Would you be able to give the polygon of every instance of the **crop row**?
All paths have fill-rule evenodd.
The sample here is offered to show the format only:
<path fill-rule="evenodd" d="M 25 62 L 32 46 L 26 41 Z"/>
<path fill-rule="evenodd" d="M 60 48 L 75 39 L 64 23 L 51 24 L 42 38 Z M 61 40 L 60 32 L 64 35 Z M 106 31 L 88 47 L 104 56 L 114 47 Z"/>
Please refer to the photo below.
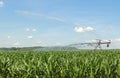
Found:
<path fill-rule="evenodd" d="M 91 51 L 45 51 L 28 51 L 20 50 L 18 51 L 0 51 L 0 78 L 120 78 L 120 51 L 118 50 L 111 50 L 107 51 L 107 50 L 93 52 Z"/>

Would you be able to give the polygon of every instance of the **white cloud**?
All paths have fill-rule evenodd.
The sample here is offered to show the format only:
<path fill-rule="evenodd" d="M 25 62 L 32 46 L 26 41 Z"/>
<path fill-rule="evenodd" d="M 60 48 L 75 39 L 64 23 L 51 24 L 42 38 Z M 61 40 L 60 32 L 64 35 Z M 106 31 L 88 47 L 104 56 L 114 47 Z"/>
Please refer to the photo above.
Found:
<path fill-rule="evenodd" d="M 55 20 L 60 22 L 64 22 L 64 20 L 60 18 L 51 16 L 46 16 L 46 18 L 53 20 Z"/>
<path fill-rule="evenodd" d="M 27 27 L 26 31 L 30 31 L 29 27 L 28 29 Z"/>
<path fill-rule="evenodd" d="M 76 27 L 74 28 L 75 32 L 90 32 L 94 30 L 94 28 L 90 27 Z"/>
<path fill-rule="evenodd" d="M 75 27 L 74 31 L 75 29 L 75 32 L 84 32 L 84 28 L 82 27 Z"/>
<path fill-rule="evenodd" d="M 12 45 L 17 46 L 21 45 L 21 43 L 20 42 L 16 42 Z"/>
<path fill-rule="evenodd" d="M 33 29 L 27 28 L 26 28 L 26 31 L 36 32 L 38 30 L 34 28 Z"/>
<path fill-rule="evenodd" d="M 38 30 L 36 29 L 32 29 L 33 32 L 36 32 Z"/>
<path fill-rule="evenodd" d="M 47 19 L 54 20 L 61 22 L 65 22 L 64 19 L 62 19 L 58 17 L 53 16 L 49 16 L 38 13 L 31 12 L 27 11 L 17 10 L 16 13 L 26 15 L 28 15 L 40 17 Z"/>
<path fill-rule="evenodd" d="M 12 36 L 7 36 L 8 39 L 12 38 L 10 37 Z"/>
<path fill-rule="evenodd" d="M 84 30 L 88 32 L 91 31 L 95 30 L 91 27 L 86 27 Z"/>
<path fill-rule="evenodd" d="M 43 41 L 40 41 L 36 43 L 40 44 L 43 43 L 41 42 Z"/>
<path fill-rule="evenodd" d="M 28 39 L 32 39 L 34 37 L 32 36 L 27 36 Z"/>
<path fill-rule="evenodd" d="M 0 1 L 0 7 L 3 7 L 4 6 L 4 2 L 2 1 Z"/>

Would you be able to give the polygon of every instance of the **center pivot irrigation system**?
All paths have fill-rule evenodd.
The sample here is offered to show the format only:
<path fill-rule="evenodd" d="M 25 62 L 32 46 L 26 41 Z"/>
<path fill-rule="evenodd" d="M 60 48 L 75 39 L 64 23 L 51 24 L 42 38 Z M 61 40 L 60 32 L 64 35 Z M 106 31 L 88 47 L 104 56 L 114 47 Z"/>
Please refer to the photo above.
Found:
<path fill-rule="evenodd" d="M 82 43 L 72 44 L 69 46 L 76 46 L 87 45 L 91 46 L 95 45 L 94 51 L 95 51 L 99 48 L 101 51 L 102 49 L 101 45 L 104 44 L 108 45 L 105 47 L 109 47 L 110 43 L 111 45 L 111 40 L 104 40 L 106 41 L 98 39 L 97 39 L 93 42 L 88 42 Z"/>

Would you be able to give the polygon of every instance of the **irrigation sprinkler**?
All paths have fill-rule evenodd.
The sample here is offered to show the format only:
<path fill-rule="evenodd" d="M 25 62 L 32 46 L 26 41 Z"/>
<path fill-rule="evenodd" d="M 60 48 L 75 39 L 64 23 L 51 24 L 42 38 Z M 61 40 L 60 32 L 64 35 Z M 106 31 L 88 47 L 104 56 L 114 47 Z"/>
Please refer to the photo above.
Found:
<path fill-rule="evenodd" d="M 107 40 L 103 41 L 105 40 L 96 39 L 94 42 L 90 42 L 80 43 L 74 44 L 70 44 L 70 46 L 81 46 L 85 45 L 89 46 L 93 46 L 95 47 L 94 50 L 95 51 L 98 49 L 102 50 L 102 46 L 100 45 L 106 44 L 107 46 L 105 47 L 109 47 L 110 43 L 111 45 L 111 40 Z M 94 46 L 94 45 L 95 45 L 96 46 Z"/>

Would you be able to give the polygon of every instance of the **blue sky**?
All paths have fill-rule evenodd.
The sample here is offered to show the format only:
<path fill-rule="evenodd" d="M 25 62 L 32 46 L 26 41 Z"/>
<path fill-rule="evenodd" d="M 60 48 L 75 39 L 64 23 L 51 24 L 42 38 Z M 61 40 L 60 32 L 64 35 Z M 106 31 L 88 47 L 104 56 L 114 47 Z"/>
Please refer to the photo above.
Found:
<path fill-rule="evenodd" d="M 120 22 L 119 24 L 120 16 L 120 11 L 119 9 L 120 5 L 120 1 L 118 0 L 48 0 L 18 0 L 0 0 L 0 47 L 27 46 L 40 46 L 61 45 L 65 45 L 80 42 L 84 42 L 96 39 L 108 40 L 112 40 L 111 48 L 119 48 L 120 44 L 120 30 L 119 32 L 120 26 Z"/>

